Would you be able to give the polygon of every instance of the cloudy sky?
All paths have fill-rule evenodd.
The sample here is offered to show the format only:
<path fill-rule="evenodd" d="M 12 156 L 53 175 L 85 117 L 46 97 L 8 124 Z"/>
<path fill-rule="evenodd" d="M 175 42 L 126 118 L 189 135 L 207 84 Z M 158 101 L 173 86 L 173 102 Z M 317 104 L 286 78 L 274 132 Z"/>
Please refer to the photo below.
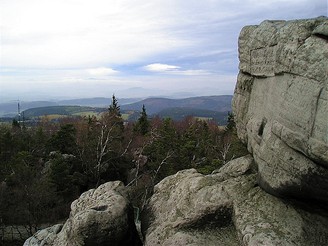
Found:
<path fill-rule="evenodd" d="M 114 93 L 119 97 L 170 95 L 203 95 L 232 93 L 238 71 L 237 41 L 240 30 L 244 25 L 257 24 L 266 19 L 288 19 L 310 18 L 322 15 L 327 16 L 327 0 L 27 0 L 0 0 L 0 100 L 72 98 L 104 96 L 109 97 Z"/>

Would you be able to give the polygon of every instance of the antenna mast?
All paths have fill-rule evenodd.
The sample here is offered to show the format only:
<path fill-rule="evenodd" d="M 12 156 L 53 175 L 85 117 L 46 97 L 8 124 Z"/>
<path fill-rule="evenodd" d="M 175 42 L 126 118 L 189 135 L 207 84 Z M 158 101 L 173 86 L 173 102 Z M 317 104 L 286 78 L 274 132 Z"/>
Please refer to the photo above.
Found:
<path fill-rule="evenodd" d="M 20 103 L 18 99 L 18 120 L 19 124 L 21 120 L 21 114 Z"/>

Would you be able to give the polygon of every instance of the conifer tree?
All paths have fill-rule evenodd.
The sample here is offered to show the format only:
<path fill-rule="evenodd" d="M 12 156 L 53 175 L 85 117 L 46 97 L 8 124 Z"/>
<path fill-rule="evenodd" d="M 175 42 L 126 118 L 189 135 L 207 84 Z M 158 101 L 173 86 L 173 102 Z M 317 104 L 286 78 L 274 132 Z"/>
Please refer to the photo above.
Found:
<path fill-rule="evenodd" d="M 48 143 L 48 147 L 49 151 L 60 151 L 60 153 L 65 154 L 75 154 L 77 146 L 75 141 L 76 137 L 76 130 L 73 124 L 67 124 L 62 126 L 61 126 L 59 131 L 51 137 L 51 138 Z"/>
<path fill-rule="evenodd" d="M 227 122 L 226 129 L 227 131 L 231 130 L 230 131 L 234 129 L 235 127 L 234 114 L 232 112 L 228 112 L 228 117 Z"/>
<path fill-rule="evenodd" d="M 120 109 L 120 105 L 119 107 L 118 102 L 114 94 L 112 96 L 112 100 L 111 104 L 108 109 L 110 111 L 108 112 L 116 115 L 116 116 L 121 117 Z"/>
<path fill-rule="evenodd" d="M 20 129 L 21 127 L 19 121 L 18 121 L 15 119 L 13 119 L 12 124 L 12 128 L 15 129 Z"/>
<path fill-rule="evenodd" d="M 124 126 L 124 125 L 120 110 L 120 105 L 119 107 L 118 102 L 114 94 L 113 93 L 111 105 L 109 106 L 108 111 L 107 122 L 108 120 L 109 125 L 118 127 L 119 128 L 121 133 L 123 132 Z"/>
<path fill-rule="evenodd" d="M 150 124 L 148 118 L 146 111 L 145 105 L 143 105 L 142 109 L 142 113 L 141 111 L 140 116 L 135 126 L 134 130 L 137 132 L 138 132 L 143 135 L 146 135 L 149 131 Z"/>

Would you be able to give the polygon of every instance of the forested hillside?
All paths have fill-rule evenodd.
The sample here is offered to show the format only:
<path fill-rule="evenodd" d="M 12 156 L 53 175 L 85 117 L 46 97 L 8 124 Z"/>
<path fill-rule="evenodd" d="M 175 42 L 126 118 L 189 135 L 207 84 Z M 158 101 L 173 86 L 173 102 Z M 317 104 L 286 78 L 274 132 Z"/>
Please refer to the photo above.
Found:
<path fill-rule="evenodd" d="M 169 108 L 190 108 L 199 109 L 210 110 L 218 112 L 224 112 L 231 111 L 231 105 L 232 95 L 224 95 L 220 96 L 211 96 L 195 97 L 180 99 L 158 98 L 148 98 L 141 101 L 126 105 L 122 105 L 122 109 L 138 110 L 144 105 L 146 106 L 149 114 L 154 114 L 158 113 L 163 110 Z"/>
<path fill-rule="evenodd" d="M 117 99 L 123 110 L 129 110 L 140 111 L 142 104 L 146 106 L 149 114 L 155 114 L 164 109 L 176 107 L 195 108 L 200 109 L 211 110 L 219 112 L 227 111 L 231 111 L 231 105 L 232 95 L 227 95 L 225 96 L 211 96 L 193 97 L 181 99 L 157 98 L 149 98 L 145 99 L 141 98 L 119 98 Z M 84 98 L 65 100 L 43 101 L 18 101 L 4 102 L 0 103 L 0 117 L 13 117 L 17 114 L 18 104 L 19 102 L 21 111 L 25 111 L 29 109 L 45 107 L 70 106 L 75 106 L 99 108 L 105 108 L 110 102 L 110 98 L 100 97 L 95 98 Z"/>
<path fill-rule="evenodd" d="M 55 223 L 68 217 L 70 203 L 83 192 L 111 180 L 120 180 L 130 187 L 130 194 L 135 206 L 142 208 L 146 200 L 152 193 L 153 186 L 164 177 L 176 173 L 179 169 L 194 168 L 204 173 L 209 173 L 218 168 L 231 159 L 243 155 L 246 151 L 236 138 L 232 114 L 229 118 L 229 123 L 226 128 L 218 127 L 216 122 L 188 117 L 178 121 L 156 117 L 149 120 L 145 107 L 141 108 L 141 112 L 137 121 L 133 123 L 123 123 L 120 107 L 114 96 L 112 102 L 105 114 L 98 118 L 89 116 L 70 118 L 63 118 L 54 123 L 45 118 L 36 125 L 29 126 L 15 120 L 9 125 L 0 125 L 0 221 L 3 225 L 24 225 L 32 233 L 43 223 L 49 222 Z"/>
<path fill-rule="evenodd" d="M 24 111 L 24 117 L 28 118 L 35 117 L 39 117 L 49 115 L 64 115 L 68 116 L 79 115 L 82 113 L 86 115 L 90 115 L 100 113 L 106 110 L 102 108 L 86 107 L 85 105 L 84 107 L 80 106 L 50 106 L 48 107 L 44 107 L 32 108 Z"/>
<path fill-rule="evenodd" d="M 201 119 L 206 119 L 215 121 L 218 125 L 225 125 L 227 122 L 227 116 L 229 111 L 231 111 L 231 100 L 232 96 L 226 95 L 228 96 L 216 96 L 196 97 L 181 99 L 155 98 L 150 98 L 133 103 L 121 105 L 122 118 L 127 122 L 133 122 L 138 119 L 138 115 L 143 105 L 147 107 L 147 112 L 150 118 L 158 116 L 162 118 L 170 118 L 174 120 L 181 120 L 185 117 L 190 116 Z M 63 105 L 52 105 L 55 103 L 46 102 L 22 103 L 21 112 L 20 116 L 18 116 L 17 109 L 17 102 L 13 102 L 9 105 L 5 104 L 0 104 L 0 116 L 1 114 L 1 106 L 4 111 L 11 111 L 11 117 L 1 117 L 0 122 L 11 122 L 13 117 L 17 120 L 23 120 L 29 122 L 39 122 L 43 117 L 47 117 L 49 120 L 58 121 L 58 119 L 69 116 L 73 117 L 88 116 L 94 116 L 98 117 L 107 110 L 103 105 L 110 103 L 110 99 L 106 98 L 84 98 L 86 99 L 63 100 L 56 103 L 57 104 L 65 104 Z M 134 101 L 138 99 L 134 98 L 135 99 L 117 99 L 119 103 L 121 102 L 126 103 Z M 34 106 L 34 107 L 23 110 L 24 108 Z M 36 105 L 44 105 L 41 107 Z"/>
<path fill-rule="evenodd" d="M 41 101 L 22 101 L 16 100 L 8 102 L 0 102 L 0 117 L 14 117 L 17 115 L 18 107 L 19 102 L 21 111 L 26 111 L 30 109 L 39 108 L 44 108 L 59 107 L 72 106 L 76 107 L 78 106 L 85 107 L 100 108 L 104 108 L 110 103 L 110 98 L 100 97 L 94 98 L 84 98 L 65 100 Z M 120 98 L 119 101 L 120 104 L 128 104 L 136 102 L 142 100 L 142 98 Z M 49 112 L 46 113 L 49 114 Z"/>

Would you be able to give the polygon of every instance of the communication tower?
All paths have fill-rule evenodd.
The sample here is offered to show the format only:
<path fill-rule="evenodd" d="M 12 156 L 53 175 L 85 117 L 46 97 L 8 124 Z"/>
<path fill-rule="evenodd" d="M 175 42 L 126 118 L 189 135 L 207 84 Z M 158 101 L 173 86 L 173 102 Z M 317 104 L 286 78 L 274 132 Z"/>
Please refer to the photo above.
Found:
<path fill-rule="evenodd" d="M 21 113 L 20 102 L 18 99 L 18 121 L 20 124 L 21 120 Z"/>

